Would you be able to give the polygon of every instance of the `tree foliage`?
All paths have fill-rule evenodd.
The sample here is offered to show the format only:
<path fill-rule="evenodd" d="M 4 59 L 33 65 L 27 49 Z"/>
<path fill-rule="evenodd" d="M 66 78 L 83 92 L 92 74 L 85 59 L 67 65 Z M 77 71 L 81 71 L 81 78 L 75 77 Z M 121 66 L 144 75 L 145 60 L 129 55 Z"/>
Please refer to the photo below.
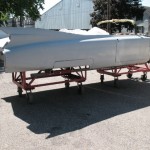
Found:
<path fill-rule="evenodd" d="M 16 17 L 20 17 L 20 19 L 26 16 L 30 17 L 33 20 L 35 20 L 40 17 L 39 9 L 43 9 L 44 0 L 0 0 L 0 16 L 0 20 L 2 20 L 2 16 L 1 14 L 6 15 L 11 14 L 15 16 Z"/>
<path fill-rule="evenodd" d="M 141 2 L 140 0 L 93 0 L 94 6 L 94 11 L 91 15 L 91 22 L 92 26 L 97 26 L 97 23 L 100 21 L 112 19 L 131 19 L 136 18 L 136 20 L 141 20 L 143 17 L 144 7 L 142 7 Z M 111 25 L 111 32 L 115 32 L 118 28 L 120 30 L 122 23 L 120 23 L 116 25 L 112 24 Z M 130 27 L 128 28 L 132 28 L 132 25 L 129 23 L 125 23 L 124 25 Z M 103 24 L 102 26 L 101 24 L 101 28 L 105 28 L 106 29 L 107 24 Z"/>

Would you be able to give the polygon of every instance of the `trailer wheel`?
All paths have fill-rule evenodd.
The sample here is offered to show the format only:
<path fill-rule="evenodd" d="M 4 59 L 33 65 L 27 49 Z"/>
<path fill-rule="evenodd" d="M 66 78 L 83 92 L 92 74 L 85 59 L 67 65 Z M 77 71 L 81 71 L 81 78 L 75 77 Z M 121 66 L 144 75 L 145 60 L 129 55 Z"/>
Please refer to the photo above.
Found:
<path fill-rule="evenodd" d="M 29 92 L 26 91 L 26 96 L 28 105 L 29 104 L 33 104 L 33 95 L 31 91 Z"/>
<path fill-rule="evenodd" d="M 104 75 L 101 75 L 100 78 L 101 83 L 105 82 L 104 81 Z"/>
<path fill-rule="evenodd" d="M 79 83 L 78 86 L 78 94 L 82 95 L 83 93 L 83 88 L 82 83 Z"/>
<path fill-rule="evenodd" d="M 141 80 L 144 81 L 147 79 L 147 75 L 146 74 L 142 74 L 144 75 L 141 75 Z"/>
<path fill-rule="evenodd" d="M 67 90 L 70 86 L 70 83 L 68 82 L 65 83 L 65 87 Z"/>
<path fill-rule="evenodd" d="M 118 88 L 119 87 L 118 82 L 118 78 L 115 78 L 114 81 L 114 87 Z"/>
<path fill-rule="evenodd" d="M 128 73 L 127 76 L 129 79 L 132 78 L 133 73 L 132 75 L 132 73 Z"/>
<path fill-rule="evenodd" d="M 23 91 L 21 87 L 18 87 L 18 90 L 17 90 L 19 97 L 23 97 L 22 96 Z"/>

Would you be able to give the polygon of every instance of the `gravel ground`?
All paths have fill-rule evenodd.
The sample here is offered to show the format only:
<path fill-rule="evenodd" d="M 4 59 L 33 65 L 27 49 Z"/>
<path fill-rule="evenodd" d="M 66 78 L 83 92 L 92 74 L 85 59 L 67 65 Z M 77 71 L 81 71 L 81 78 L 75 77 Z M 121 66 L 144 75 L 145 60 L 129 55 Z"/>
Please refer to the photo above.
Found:
<path fill-rule="evenodd" d="M 121 76 L 119 82 L 119 88 L 113 88 L 113 78 L 105 75 L 105 84 L 99 84 L 99 74 L 94 71 L 90 71 L 88 74 L 88 79 L 84 84 L 84 95 L 77 95 L 77 87 L 73 83 L 68 90 L 64 89 L 64 85 L 57 85 L 39 88 L 38 88 L 33 91 L 34 99 L 34 105 L 27 105 L 25 95 L 21 98 L 17 97 L 16 87 L 11 80 L 11 74 L 0 73 L 0 150 L 76 150 L 150 150 L 150 80 L 143 82 L 140 79 L 141 73 L 134 74 L 133 79 L 127 79 L 126 76 Z"/>

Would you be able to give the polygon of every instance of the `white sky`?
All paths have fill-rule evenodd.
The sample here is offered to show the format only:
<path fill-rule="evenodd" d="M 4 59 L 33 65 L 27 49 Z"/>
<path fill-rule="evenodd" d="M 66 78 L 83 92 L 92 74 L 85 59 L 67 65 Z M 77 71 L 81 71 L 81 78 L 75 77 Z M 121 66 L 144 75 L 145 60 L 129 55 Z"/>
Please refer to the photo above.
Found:
<path fill-rule="evenodd" d="M 62 0 L 45 0 L 45 3 L 43 7 L 45 8 L 39 12 L 41 13 L 42 14 L 52 7 L 60 1 Z M 143 7 L 144 6 L 149 6 L 150 8 L 150 0 L 142 0 Z"/>
<path fill-rule="evenodd" d="M 62 0 L 45 0 L 45 4 L 43 5 L 44 9 L 39 11 L 41 12 L 40 13 L 42 14 L 52 7 L 56 4 Z"/>
<path fill-rule="evenodd" d="M 142 0 L 143 7 L 144 6 L 149 6 L 150 8 L 150 0 Z"/>

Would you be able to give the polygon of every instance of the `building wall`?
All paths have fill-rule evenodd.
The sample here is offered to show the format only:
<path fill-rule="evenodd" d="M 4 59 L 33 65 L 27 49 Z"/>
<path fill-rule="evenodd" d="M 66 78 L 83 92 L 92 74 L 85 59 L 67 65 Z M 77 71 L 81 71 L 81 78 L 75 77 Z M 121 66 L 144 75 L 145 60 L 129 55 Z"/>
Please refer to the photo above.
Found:
<path fill-rule="evenodd" d="M 90 13 L 94 12 L 93 11 L 93 4 L 92 0 L 63 0 L 57 4 L 41 16 L 41 19 L 36 21 L 35 26 L 36 28 L 53 29 L 60 29 L 64 28 L 71 29 L 89 29 L 91 28 L 90 21 Z"/>
<path fill-rule="evenodd" d="M 141 20 L 137 21 L 137 25 L 139 28 L 143 28 L 142 33 L 147 34 L 149 34 L 150 36 L 150 7 L 145 7 L 145 11 L 143 15 L 143 20 Z"/>
<path fill-rule="evenodd" d="M 93 4 L 92 0 L 62 0 L 42 15 L 40 19 L 35 22 L 35 28 L 52 29 L 60 29 L 64 28 L 71 29 L 89 29 L 91 28 L 90 21 L 90 13 L 94 12 L 93 11 Z M 146 9 L 144 13 L 143 20 L 137 22 L 138 27 L 142 29 L 141 30 L 140 32 L 144 32 L 146 34 L 147 32 L 150 33 L 150 7 L 145 7 L 145 9 Z"/>
<path fill-rule="evenodd" d="M 150 34 L 150 9 L 148 6 L 146 10 L 144 13 L 143 21 L 144 23 L 144 33 L 145 33 L 148 34 L 146 33 Z"/>

